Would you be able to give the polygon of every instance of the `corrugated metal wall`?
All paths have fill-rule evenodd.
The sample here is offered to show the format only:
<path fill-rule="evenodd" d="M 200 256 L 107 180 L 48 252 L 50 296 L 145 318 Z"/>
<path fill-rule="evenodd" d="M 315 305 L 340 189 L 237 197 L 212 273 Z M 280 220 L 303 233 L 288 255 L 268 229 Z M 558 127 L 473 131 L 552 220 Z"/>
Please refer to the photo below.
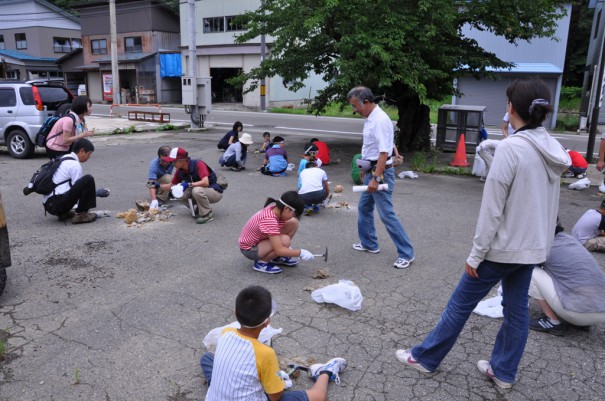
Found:
<path fill-rule="evenodd" d="M 485 125 L 500 126 L 502 122 L 502 118 L 506 112 L 506 90 L 509 84 L 517 78 L 528 76 L 526 75 L 507 75 L 502 75 L 502 79 L 496 81 L 490 80 L 477 80 L 471 77 L 466 77 L 458 79 L 458 88 L 465 95 L 456 99 L 456 104 L 463 105 L 467 105 L 486 106 L 487 108 L 484 114 L 484 121 Z M 549 87 L 554 98 L 558 78 L 540 77 Z M 552 126 L 552 122 L 549 117 L 543 124 L 549 130 Z"/>

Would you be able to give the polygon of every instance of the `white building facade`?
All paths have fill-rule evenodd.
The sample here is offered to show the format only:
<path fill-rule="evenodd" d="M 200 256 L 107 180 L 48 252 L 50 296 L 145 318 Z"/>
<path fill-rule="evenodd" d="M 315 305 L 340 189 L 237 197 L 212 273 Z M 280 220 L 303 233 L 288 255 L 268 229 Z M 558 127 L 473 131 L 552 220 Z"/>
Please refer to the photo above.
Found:
<path fill-rule="evenodd" d="M 195 2 L 197 77 L 211 77 L 213 103 L 238 103 L 250 107 L 260 107 L 260 88 L 244 95 L 243 90 L 227 83 L 226 80 L 237 75 L 242 71 L 249 71 L 261 64 L 261 37 L 256 38 L 244 44 L 234 44 L 234 37 L 243 32 L 243 28 L 232 23 L 233 18 L 246 12 L 258 9 L 261 4 L 260 0 L 206 0 Z M 266 104 L 274 106 L 288 106 L 299 107 L 305 99 L 316 97 L 318 90 L 326 86 L 320 76 L 312 76 L 305 81 L 306 87 L 296 92 L 288 91 L 281 77 L 267 78 L 266 83 Z M 180 1 L 181 43 L 183 50 L 183 64 L 184 74 L 187 75 L 189 38 L 189 7 L 186 1 Z M 268 55 L 271 49 L 272 37 L 266 36 L 266 54 Z"/>

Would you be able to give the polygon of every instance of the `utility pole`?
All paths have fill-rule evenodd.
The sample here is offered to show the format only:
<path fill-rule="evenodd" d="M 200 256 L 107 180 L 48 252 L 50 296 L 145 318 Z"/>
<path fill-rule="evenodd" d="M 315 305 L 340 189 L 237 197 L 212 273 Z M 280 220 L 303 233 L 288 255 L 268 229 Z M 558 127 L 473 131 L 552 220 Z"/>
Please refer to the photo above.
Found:
<path fill-rule="evenodd" d="M 191 110 L 192 122 L 197 121 L 198 115 L 198 101 L 197 78 L 197 66 L 196 43 L 196 27 L 195 0 L 188 0 L 188 12 L 189 16 L 188 23 L 189 38 L 188 42 L 188 76 L 194 80 L 193 89 L 194 102 L 191 106 Z M 200 121 L 196 124 L 200 127 Z"/>
<path fill-rule="evenodd" d="M 110 12 L 110 23 L 111 45 L 111 63 L 112 67 L 113 99 L 113 104 L 120 104 L 120 92 L 119 73 L 118 62 L 117 39 L 116 14 L 115 4 L 115 0 L 110 0 L 109 4 Z"/>
<path fill-rule="evenodd" d="M 598 121 L 604 93 L 603 88 L 605 85 L 604 67 L 605 69 L 605 31 L 601 32 L 602 37 L 601 50 L 601 54 L 598 65 L 598 73 L 599 73 L 597 82 L 593 82 L 592 92 L 595 92 L 595 96 L 593 101 L 590 122 L 588 143 L 587 144 L 586 159 L 588 163 L 592 163 L 593 159 L 594 148 L 596 140 Z M 597 29 L 601 29 L 599 26 Z"/>
<path fill-rule="evenodd" d="M 266 111 L 266 83 L 264 75 L 260 81 L 260 111 Z M 261 67 L 265 59 L 266 51 L 266 47 L 264 29 L 264 23 L 263 26 L 263 32 L 261 35 Z M 261 7 L 264 7 L 265 1 L 261 0 Z"/>

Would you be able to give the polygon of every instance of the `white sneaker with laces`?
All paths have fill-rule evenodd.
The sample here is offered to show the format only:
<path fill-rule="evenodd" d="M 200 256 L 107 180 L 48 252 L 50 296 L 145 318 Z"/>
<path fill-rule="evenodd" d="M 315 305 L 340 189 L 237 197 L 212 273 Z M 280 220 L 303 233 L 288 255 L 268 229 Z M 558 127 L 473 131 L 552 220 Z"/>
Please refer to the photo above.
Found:
<path fill-rule="evenodd" d="M 340 382 L 339 373 L 346 369 L 347 363 L 345 359 L 341 358 L 334 358 L 323 364 L 314 364 L 309 367 L 309 375 L 312 379 L 316 381 L 319 376 L 322 372 L 327 372 L 331 373 L 329 380 L 333 381 L 337 384 L 341 383 Z"/>
<path fill-rule="evenodd" d="M 415 257 L 410 258 L 412 259 L 398 258 L 394 263 L 394 267 L 400 269 L 404 269 L 409 267 L 411 263 L 415 260 Z"/>
<path fill-rule="evenodd" d="M 477 364 L 478 370 L 485 376 L 490 379 L 498 386 L 503 389 L 511 389 L 514 383 L 505 382 L 497 378 L 494 374 L 489 361 L 485 360 L 479 360 Z"/>

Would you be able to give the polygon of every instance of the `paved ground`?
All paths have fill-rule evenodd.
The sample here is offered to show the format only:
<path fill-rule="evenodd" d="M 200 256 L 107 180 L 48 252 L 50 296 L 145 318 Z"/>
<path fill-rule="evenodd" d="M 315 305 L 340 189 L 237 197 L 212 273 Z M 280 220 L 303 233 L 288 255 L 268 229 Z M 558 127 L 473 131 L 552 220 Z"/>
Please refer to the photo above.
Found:
<path fill-rule="evenodd" d="M 561 338 L 531 331 L 520 369 L 518 385 L 506 392 L 483 380 L 475 368 L 476 360 L 488 358 L 500 321 L 473 315 L 437 374 L 429 378 L 401 366 L 393 356 L 396 349 L 418 343 L 435 324 L 459 278 L 471 244 L 483 187 L 477 178 L 420 174 L 417 180 L 398 180 L 394 198 L 395 208 L 416 248 L 417 259 L 409 270 L 394 270 L 395 250 L 382 226 L 378 223 L 382 252 L 375 255 L 357 253 L 350 248 L 356 240 L 357 194 L 352 193 L 348 164 L 361 142 L 340 140 L 332 142 L 333 158 L 343 163 L 325 168 L 333 184 L 343 184 L 346 190 L 331 202 L 349 202 L 350 209 L 324 209 L 319 216 L 304 217 L 293 245 L 319 253 L 328 245 L 331 260 L 308 262 L 274 277 L 257 273 L 238 251 L 236 241 L 244 222 L 263 205 L 266 196 L 276 196 L 296 186 L 296 177 L 276 178 L 261 176 L 252 168 L 260 163 L 260 154 L 251 154 L 250 169 L 239 173 L 223 171 L 230 183 L 223 200 L 213 208 L 217 219 L 206 225 L 197 225 L 178 203 L 171 207 L 175 214 L 170 220 L 129 229 L 123 221 L 109 216 L 89 225 L 67 226 L 44 214 L 37 195 L 23 196 L 20 191 L 34 169 L 45 160 L 43 154 L 28 160 L 16 160 L 0 149 L 0 186 L 7 215 L 13 260 L 6 291 L 0 300 L 0 328 L 8 333 L 7 359 L 0 363 L 0 401 L 69 400 L 105 401 L 128 400 L 203 400 L 206 392 L 198 362 L 203 350 L 202 340 L 209 329 L 232 322 L 234 297 L 243 286 L 261 284 L 272 290 L 280 309 L 271 324 L 284 330 L 273 344 L 281 358 L 301 357 L 322 361 L 338 355 L 350 361 L 340 386 L 330 384 L 330 400 L 380 401 L 413 399 L 434 400 L 601 400 L 605 391 L 605 325 L 594 326 L 589 332 L 573 331 Z M 98 185 L 111 188 L 111 197 L 98 201 L 98 208 L 116 213 L 134 207 L 134 200 L 146 197 L 145 181 L 148 162 L 161 144 L 179 146 L 215 165 L 219 155 L 214 145 L 224 133 L 212 130 L 200 133 L 170 131 L 93 138 L 97 151 L 83 169 L 95 175 Z M 335 306 L 314 303 L 304 288 L 332 284 L 341 278 L 356 281 L 365 297 L 362 309 L 355 313 Z M 586 191 L 570 191 L 562 187 L 561 218 L 569 229 L 586 209 L 596 207 L 603 198 L 592 188 Z M 297 163 L 306 138 L 286 134 L 287 148 Z M 333 276 L 325 280 L 315 280 L 310 275 L 326 266 Z M 306 388 L 311 382 L 304 376 L 295 380 L 295 388 Z M 597 254 L 597 260 L 604 266 L 605 255 Z"/>

